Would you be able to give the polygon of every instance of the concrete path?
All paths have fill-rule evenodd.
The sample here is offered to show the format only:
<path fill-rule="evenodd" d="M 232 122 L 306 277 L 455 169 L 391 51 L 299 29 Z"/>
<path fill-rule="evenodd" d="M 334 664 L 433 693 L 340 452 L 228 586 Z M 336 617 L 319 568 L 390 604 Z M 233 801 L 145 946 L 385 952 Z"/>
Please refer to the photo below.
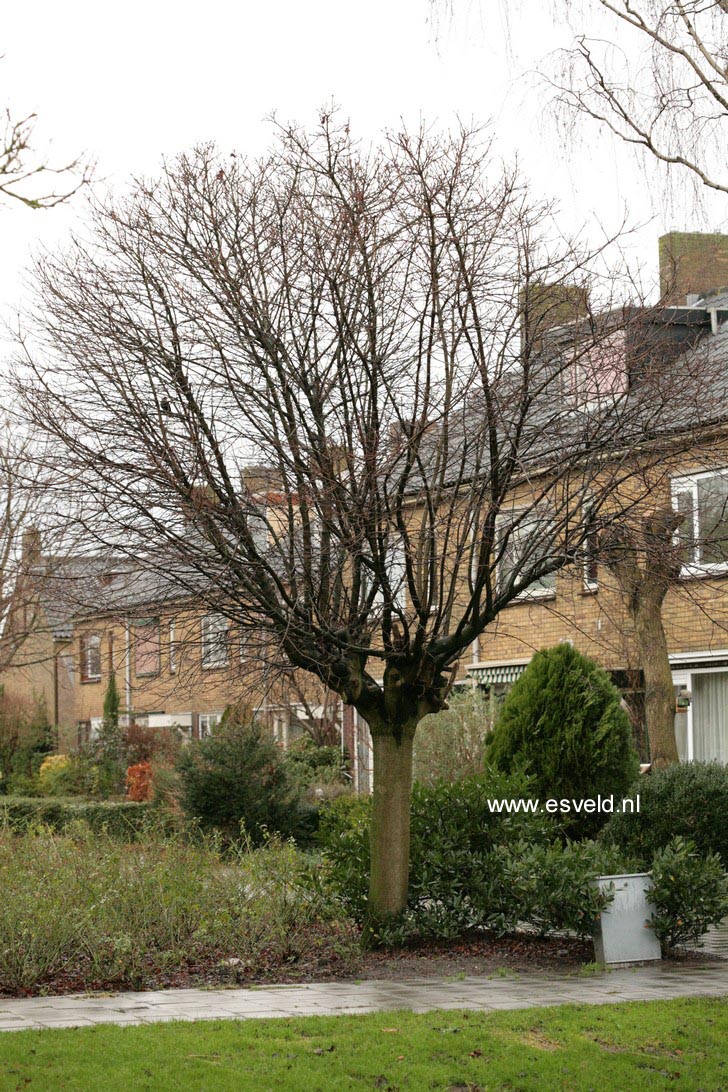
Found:
<path fill-rule="evenodd" d="M 0 999 L 0 1030 L 87 1026 L 102 1024 L 140 1025 L 172 1020 L 239 1019 L 351 1014 L 404 1009 L 420 1013 L 441 1009 L 464 1009 L 488 1011 L 577 1003 L 593 1004 L 699 996 L 728 998 L 728 963 L 715 962 L 696 967 L 655 965 L 611 970 L 590 976 L 546 974 L 510 974 L 502 976 L 334 983 L 237 989 L 193 989 L 61 996 L 26 999 Z"/>

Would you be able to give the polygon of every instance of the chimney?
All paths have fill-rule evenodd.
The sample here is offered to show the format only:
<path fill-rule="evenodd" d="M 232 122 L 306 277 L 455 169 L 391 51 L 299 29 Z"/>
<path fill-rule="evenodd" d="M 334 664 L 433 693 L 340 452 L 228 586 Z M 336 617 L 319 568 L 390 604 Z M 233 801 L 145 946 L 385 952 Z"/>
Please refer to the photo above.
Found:
<path fill-rule="evenodd" d="M 522 351 L 529 345 L 531 352 L 539 351 L 543 343 L 544 334 L 551 329 L 573 323 L 589 314 L 588 295 L 586 288 L 575 284 L 561 283 L 550 284 L 534 281 L 521 291 L 520 297 L 521 313 L 521 339 Z"/>
<path fill-rule="evenodd" d="M 693 303 L 699 298 L 728 286 L 728 235 L 691 232 L 670 232 L 659 239 L 660 292 L 663 303 L 670 305 L 686 306 L 690 295 Z"/>
<path fill-rule="evenodd" d="M 243 468 L 241 475 L 243 487 L 251 495 L 264 497 L 273 492 L 280 492 L 282 487 L 281 475 L 274 467 L 262 465 L 255 465 Z"/>
<path fill-rule="evenodd" d="M 42 559 L 42 547 L 41 534 L 39 529 L 35 527 L 30 527 L 23 532 L 21 549 L 22 551 L 22 559 L 25 565 L 30 568 L 40 564 Z"/>

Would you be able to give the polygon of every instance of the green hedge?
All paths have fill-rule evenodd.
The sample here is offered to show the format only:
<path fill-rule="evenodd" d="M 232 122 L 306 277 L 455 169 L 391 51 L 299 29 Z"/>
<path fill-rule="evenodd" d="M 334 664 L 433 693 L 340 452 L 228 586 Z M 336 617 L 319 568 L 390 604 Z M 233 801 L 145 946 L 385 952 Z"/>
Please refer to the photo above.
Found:
<path fill-rule="evenodd" d="M 728 870 L 728 766 L 715 762 L 689 762 L 673 765 L 640 778 L 628 795 L 639 797 L 640 809 L 638 813 L 615 814 L 603 829 L 600 836 L 604 842 L 618 847 L 627 854 L 638 858 L 642 865 L 649 867 L 656 852 L 666 847 L 674 836 L 692 840 L 701 856 L 717 853 Z"/>
<path fill-rule="evenodd" d="M 44 798 L 2 797 L 0 801 L 0 827 L 7 826 L 13 833 L 22 833 L 30 828 L 42 825 L 58 832 L 64 831 L 70 824 L 79 821 L 86 823 L 91 830 L 98 833 L 104 831 L 113 837 L 126 840 L 132 839 L 146 828 L 152 819 L 150 804 L 121 801 L 114 802 L 80 801 L 76 798 Z"/>

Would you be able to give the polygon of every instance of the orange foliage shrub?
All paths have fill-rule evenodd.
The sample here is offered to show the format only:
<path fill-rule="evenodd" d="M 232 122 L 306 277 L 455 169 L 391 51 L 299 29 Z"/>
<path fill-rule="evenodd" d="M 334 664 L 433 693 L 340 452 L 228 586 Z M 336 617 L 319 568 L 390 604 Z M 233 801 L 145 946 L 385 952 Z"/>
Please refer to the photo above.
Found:
<path fill-rule="evenodd" d="M 152 778 L 151 763 L 144 761 L 128 767 L 126 773 L 126 795 L 128 800 L 135 802 L 145 802 L 150 799 L 152 784 Z"/>

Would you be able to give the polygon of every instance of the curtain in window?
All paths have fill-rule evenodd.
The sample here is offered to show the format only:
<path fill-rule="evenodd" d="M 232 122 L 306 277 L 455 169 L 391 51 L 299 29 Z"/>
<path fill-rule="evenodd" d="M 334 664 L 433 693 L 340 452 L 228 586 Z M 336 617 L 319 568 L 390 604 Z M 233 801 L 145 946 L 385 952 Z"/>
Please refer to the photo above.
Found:
<path fill-rule="evenodd" d="M 688 761 L 688 749 L 687 710 L 683 710 L 675 713 L 674 723 L 676 743 L 680 762 L 684 762 Z"/>
<path fill-rule="evenodd" d="M 692 674 L 693 712 L 693 739 L 695 760 L 704 761 L 718 760 L 728 764 L 728 672 Z"/>

